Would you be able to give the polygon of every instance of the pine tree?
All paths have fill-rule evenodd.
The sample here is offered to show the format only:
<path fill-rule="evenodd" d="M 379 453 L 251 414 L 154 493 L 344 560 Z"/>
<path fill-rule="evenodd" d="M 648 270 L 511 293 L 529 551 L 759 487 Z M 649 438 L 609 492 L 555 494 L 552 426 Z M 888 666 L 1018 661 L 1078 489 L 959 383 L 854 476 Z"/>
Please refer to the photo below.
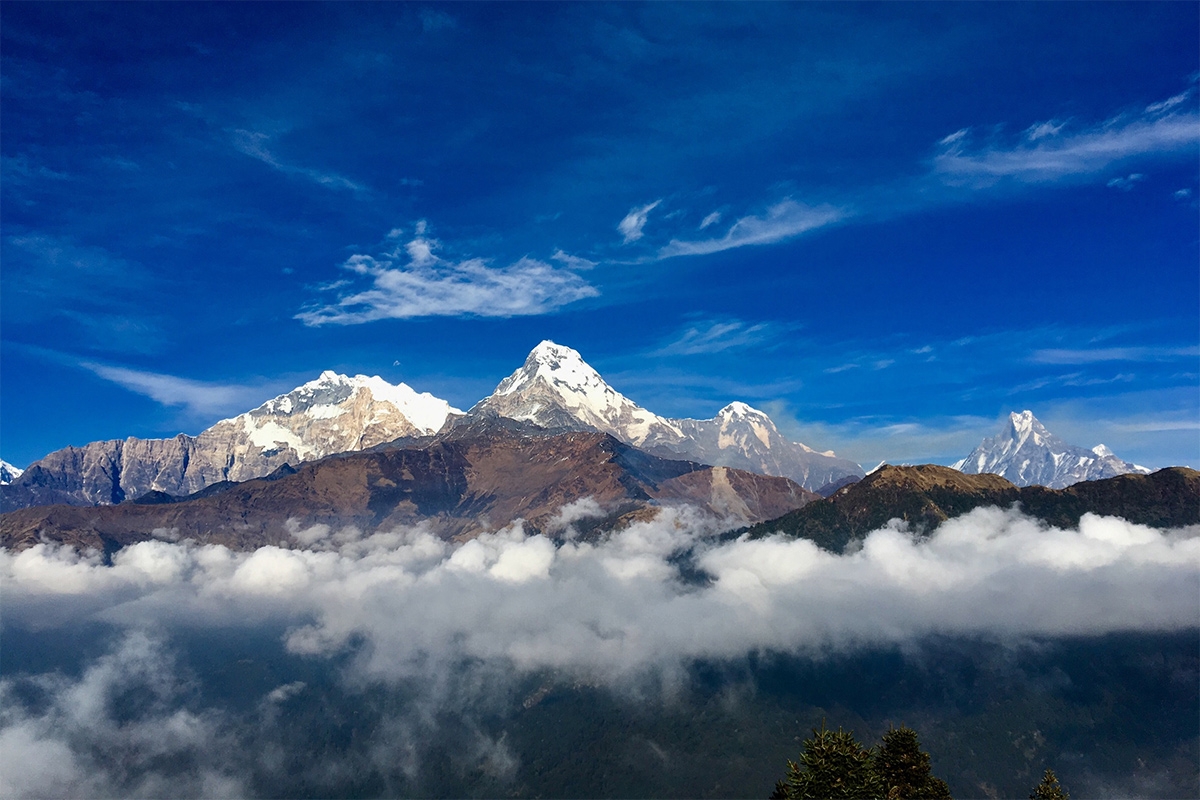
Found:
<path fill-rule="evenodd" d="M 1030 796 L 1030 800 L 1069 800 L 1069 794 L 1060 785 L 1055 773 L 1050 769 L 1046 769 L 1042 780 L 1035 788 Z"/>
<path fill-rule="evenodd" d="M 951 800 L 947 783 L 931 775 L 930 754 L 921 751 L 917 733 L 906 725 L 885 732 L 874 761 L 876 770 L 885 787 L 887 800 Z"/>
<path fill-rule="evenodd" d="M 852 732 L 827 730 L 822 722 L 822 729 L 813 731 L 813 736 L 805 740 L 799 763 L 789 761 L 785 785 L 776 789 L 785 788 L 787 798 L 794 800 L 826 799 L 835 800 L 872 800 L 883 796 L 884 788 L 874 769 L 872 750 L 863 748 L 855 739 Z"/>

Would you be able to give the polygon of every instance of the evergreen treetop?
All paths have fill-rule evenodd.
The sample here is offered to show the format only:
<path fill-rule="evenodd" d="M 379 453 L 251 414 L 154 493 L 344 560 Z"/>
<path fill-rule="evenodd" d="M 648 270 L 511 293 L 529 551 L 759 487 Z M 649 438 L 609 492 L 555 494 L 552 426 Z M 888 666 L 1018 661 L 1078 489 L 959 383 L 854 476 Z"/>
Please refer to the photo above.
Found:
<path fill-rule="evenodd" d="M 1052 769 L 1047 769 L 1041 781 L 1034 789 L 1030 796 L 1030 800 L 1069 800 L 1069 795 L 1060 785 L 1056 775 Z"/>

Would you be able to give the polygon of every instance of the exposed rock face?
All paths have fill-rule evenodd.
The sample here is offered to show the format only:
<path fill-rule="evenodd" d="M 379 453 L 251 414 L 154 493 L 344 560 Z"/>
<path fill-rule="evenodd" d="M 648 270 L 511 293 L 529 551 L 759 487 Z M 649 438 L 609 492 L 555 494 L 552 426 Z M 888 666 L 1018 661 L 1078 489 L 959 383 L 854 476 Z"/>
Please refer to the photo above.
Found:
<path fill-rule="evenodd" d="M 1041 485 L 1050 488 L 1062 488 L 1081 481 L 1097 480 L 1129 473 L 1149 474 L 1150 470 L 1120 459 L 1102 444 L 1090 450 L 1068 444 L 1049 432 L 1029 410 L 1011 413 L 1009 421 L 996 436 L 986 439 L 965 458 L 953 467 L 969 474 L 991 473 L 1003 476 L 1017 486 Z"/>
<path fill-rule="evenodd" d="M 177 495 L 189 494 L 221 481 L 242 481 L 267 475 L 279 468 L 341 452 L 362 450 L 400 437 L 435 434 L 450 416 L 462 413 L 429 394 L 418 394 L 405 384 L 394 386 L 377 377 L 349 377 L 326 371 L 318 378 L 247 413 L 217 423 L 194 438 L 183 434 L 169 439 L 136 439 L 103 441 L 56 451 L 32 465 L 17 479 L 0 491 L 0 511 L 44 504 L 99 505 L 116 503 L 154 491 Z"/>
<path fill-rule="evenodd" d="M 86 508 L 61 506 L 22 509 L 0 516 L 0 545 L 19 550 L 45 540 L 106 550 L 153 538 L 188 538 L 245 549 L 284 542 L 299 546 L 316 542 L 323 524 L 334 530 L 352 526 L 365 533 L 423 522 L 444 537 L 468 537 L 524 518 L 529 529 L 560 535 L 563 508 L 585 502 L 592 512 L 576 526 L 583 530 L 611 527 L 630 514 L 652 513 L 658 504 L 687 503 L 736 525 L 769 519 L 816 498 L 790 480 L 654 457 L 598 432 L 532 435 L 499 429 L 471 436 L 447 435 L 421 447 L 395 448 L 344 455 L 304 464 L 291 474 L 250 481 L 182 500 L 154 494 L 143 502 Z"/>
<path fill-rule="evenodd" d="M 1058 527 L 1075 527 L 1084 513 L 1121 517 L 1131 522 L 1165 528 L 1200 524 L 1200 472 L 1182 467 L 1167 468 L 1149 475 L 1128 474 L 1102 480 L 1081 482 L 1057 491 L 1042 486 L 1018 487 L 1000 476 L 991 474 L 968 475 L 944 466 L 925 465 L 906 467 L 884 466 L 860 481 L 839 490 L 830 497 L 748 529 L 753 538 L 779 533 L 810 539 L 825 548 L 840 553 L 851 540 L 862 537 L 896 518 L 910 523 L 918 534 L 928 534 L 944 521 L 983 506 L 1009 507 L 1015 502 L 1026 513 Z"/>
<path fill-rule="evenodd" d="M 545 340 L 530 353 L 523 366 L 499 384 L 495 392 L 472 408 L 469 415 L 494 415 L 533 423 L 548 429 L 598 430 L 653 453 L 788 478 L 811 490 L 846 476 L 862 476 L 862 470 L 856 463 L 786 440 L 766 414 L 740 402 L 731 403 L 710 420 L 664 418 L 644 409 L 612 388 L 572 349 Z"/>

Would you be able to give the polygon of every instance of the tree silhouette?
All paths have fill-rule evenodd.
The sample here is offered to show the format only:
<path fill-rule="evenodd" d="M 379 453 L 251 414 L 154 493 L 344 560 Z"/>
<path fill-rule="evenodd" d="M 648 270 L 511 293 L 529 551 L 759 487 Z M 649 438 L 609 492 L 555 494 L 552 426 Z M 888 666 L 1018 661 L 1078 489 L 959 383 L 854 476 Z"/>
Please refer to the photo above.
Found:
<path fill-rule="evenodd" d="M 931 774 L 929 753 L 921 751 L 916 731 L 906 726 L 889 730 L 878 749 L 864 748 L 854 737 L 852 732 L 827 730 L 823 721 L 820 730 L 814 729 L 813 735 L 804 741 L 799 763 L 788 760 L 786 777 L 776 784 L 770 800 L 806 800 L 820 798 L 887 800 L 952 800 L 947 784 Z"/>
<path fill-rule="evenodd" d="M 1069 795 L 1061 786 L 1055 774 L 1052 769 L 1047 769 L 1041 781 L 1034 789 L 1030 796 L 1030 800 L 1069 800 Z"/>
<path fill-rule="evenodd" d="M 917 733 L 911 727 L 891 728 L 884 736 L 874 760 L 875 768 L 886 789 L 887 800 L 947 800 L 951 797 L 947 783 L 931 775 L 930 754 L 921 750 Z"/>
<path fill-rule="evenodd" d="M 870 800 L 883 796 L 883 787 L 873 767 L 872 751 L 864 748 L 854 737 L 852 732 L 827 730 L 823 721 L 821 729 L 813 731 L 813 736 L 805 740 L 799 763 L 789 761 L 786 779 L 776 786 L 777 793 L 782 789 L 787 800 L 814 800 L 821 798 L 844 800 Z"/>

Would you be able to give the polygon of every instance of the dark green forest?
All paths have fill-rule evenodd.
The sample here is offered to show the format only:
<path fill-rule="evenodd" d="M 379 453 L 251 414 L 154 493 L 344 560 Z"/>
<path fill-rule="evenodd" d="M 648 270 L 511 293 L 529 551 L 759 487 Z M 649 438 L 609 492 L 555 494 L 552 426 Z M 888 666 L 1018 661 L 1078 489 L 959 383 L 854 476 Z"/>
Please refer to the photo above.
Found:
<path fill-rule="evenodd" d="M 803 751 L 803 741 L 823 725 L 854 732 L 858 742 L 878 743 L 902 725 L 919 732 L 919 750 L 930 754 L 929 769 L 957 797 L 1027 797 L 1050 767 L 1075 797 L 1115 796 L 1176 797 L 1200 796 L 1200 742 L 1196 722 L 1200 704 L 1200 632 L 1127 634 L 1059 640 L 1008 642 L 950 639 L 817 655 L 762 654 L 729 662 L 692 664 L 672 682 L 636 677 L 613 686 L 550 672 L 520 676 L 481 671 L 478 665 L 460 664 L 434 694 L 427 684 L 348 682 L 345 670 L 359 654 L 352 648 L 335 661 L 289 655 L 280 646 L 280 630 L 178 634 L 171 642 L 190 688 L 183 702 L 191 709 L 224 716 L 231 760 L 253 795 L 280 797 L 456 796 L 474 797 L 767 797 Z M 36 706 L 41 683 L 25 676 L 54 671 L 69 677 L 106 648 L 112 629 L 96 626 L 72 636 L 5 629 L 0 639 L 12 702 Z M 273 688 L 299 680 L 306 688 L 283 701 L 272 716 L 252 711 Z M 133 702 L 115 711 L 134 719 L 145 710 Z M 166 772 L 192 768 L 183 762 L 155 767 Z"/>

